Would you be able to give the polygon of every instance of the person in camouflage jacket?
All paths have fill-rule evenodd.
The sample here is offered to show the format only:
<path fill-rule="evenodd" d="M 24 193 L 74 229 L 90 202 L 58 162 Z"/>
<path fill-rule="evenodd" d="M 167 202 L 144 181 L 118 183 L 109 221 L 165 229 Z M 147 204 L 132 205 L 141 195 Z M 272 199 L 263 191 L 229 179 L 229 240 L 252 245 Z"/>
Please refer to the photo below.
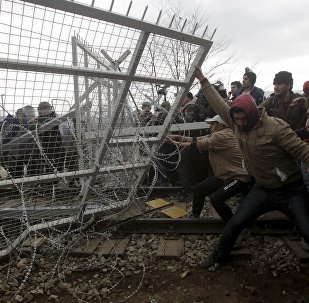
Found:
<path fill-rule="evenodd" d="M 300 129 L 298 128 L 304 127 L 306 120 L 306 112 L 308 108 L 308 102 L 305 97 L 292 91 L 293 85 L 293 81 L 292 74 L 286 71 L 281 71 L 276 74 L 273 81 L 274 87 L 274 92 L 266 101 L 262 103 L 268 115 L 281 119 L 288 123 L 293 130 Z"/>

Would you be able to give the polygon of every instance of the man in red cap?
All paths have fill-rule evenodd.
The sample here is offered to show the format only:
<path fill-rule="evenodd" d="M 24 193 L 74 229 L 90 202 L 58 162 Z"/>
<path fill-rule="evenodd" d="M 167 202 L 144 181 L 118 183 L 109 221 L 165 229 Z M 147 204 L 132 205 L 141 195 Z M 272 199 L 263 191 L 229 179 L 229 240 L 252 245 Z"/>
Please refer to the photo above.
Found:
<path fill-rule="evenodd" d="M 296 224 L 305 240 L 309 243 L 309 194 L 304 184 L 299 166 L 295 159 L 309 164 L 309 145 L 299 139 L 287 123 L 280 119 L 268 116 L 263 107 L 257 107 L 254 99 L 249 95 L 241 95 L 237 97 L 231 107 L 222 99 L 206 78 L 199 67 L 196 67 L 196 78 L 200 81 L 205 95 L 216 112 L 233 130 L 243 156 L 245 166 L 249 174 L 255 178 L 255 183 L 241 203 L 236 212 L 226 225 L 214 252 L 199 265 L 205 268 L 211 267 L 216 263 L 222 263 L 227 261 L 234 244 L 242 230 L 252 223 L 261 215 L 274 210 L 278 210 L 284 213 Z"/>

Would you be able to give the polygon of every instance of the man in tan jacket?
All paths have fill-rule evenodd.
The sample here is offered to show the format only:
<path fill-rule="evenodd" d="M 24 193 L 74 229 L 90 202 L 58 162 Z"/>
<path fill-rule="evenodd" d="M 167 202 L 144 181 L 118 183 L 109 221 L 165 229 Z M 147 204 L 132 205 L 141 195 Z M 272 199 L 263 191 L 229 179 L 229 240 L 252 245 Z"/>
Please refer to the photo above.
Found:
<path fill-rule="evenodd" d="M 218 114 L 212 118 L 204 120 L 211 125 L 211 134 L 203 137 L 189 137 L 177 135 L 170 135 L 169 139 L 175 140 L 180 147 L 189 148 L 197 148 L 198 152 L 208 151 L 210 163 L 214 172 L 214 176 L 209 177 L 199 183 L 193 187 L 193 196 L 192 217 L 199 217 L 204 205 L 205 197 L 208 196 L 212 204 L 219 215 L 225 223 L 231 218 L 233 214 L 229 206 L 225 204 L 226 200 L 238 193 L 248 189 L 251 179 L 246 170 L 242 166 L 242 156 L 236 139 L 232 131 Z"/>
<path fill-rule="evenodd" d="M 226 225 L 215 251 L 200 264 L 205 268 L 212 266 L 216 263 L 222 263 L 226 261 L 239 234 L 246 227 L 261 215 L 273 210 L 278 210 L 284 213 L 296 224 L 305 240 L 309 242 L 309 197 L 303 181 L 301 172 L 297 160 L 302 161 L 309 165 L 309 145 L 299 139 L 287 123 L 280 119 L 268 116 L 263 107 L 258 108 L 252 96 L 248 95 L 238 96 L 231 107 L 223 100 L 208 81 L 198 66 L 196 72 L 196 78 L 200 81 L 205 95 L 214 109 L 232 129 L 238 141 L 248 173 L 254 177 L 256 182 L 242 202 L 236 212 Z"/>

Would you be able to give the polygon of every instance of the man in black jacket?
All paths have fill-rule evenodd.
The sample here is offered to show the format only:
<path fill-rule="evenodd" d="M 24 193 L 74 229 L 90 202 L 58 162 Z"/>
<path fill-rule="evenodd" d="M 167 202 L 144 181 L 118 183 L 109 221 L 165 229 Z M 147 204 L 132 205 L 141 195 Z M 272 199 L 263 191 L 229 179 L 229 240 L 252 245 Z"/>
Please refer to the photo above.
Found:
<path fill-rule="evenodd" d="M 237 97 L 243 94 L 249 94 L 254 98 L 257 105 L 261 104 L 264 100 L 264 91 L 260 88 L 255 86 L 256 79 L 256 75 L 252 70 L 247 67 L 246 66 L 245 71 L 245 72 L 243 76 L 242 88 L 238 91 Z"/>

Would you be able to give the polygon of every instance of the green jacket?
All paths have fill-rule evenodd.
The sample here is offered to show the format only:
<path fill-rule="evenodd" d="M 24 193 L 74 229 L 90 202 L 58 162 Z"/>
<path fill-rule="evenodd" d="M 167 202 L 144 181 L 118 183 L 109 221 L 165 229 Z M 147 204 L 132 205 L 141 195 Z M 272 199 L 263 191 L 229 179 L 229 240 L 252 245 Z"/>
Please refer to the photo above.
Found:
<path fill-rule="evenodd" d="M 234 124 L 231 118 L 229 105 L 225 102 L 208 81 L 202 84 L 203 91 L 207 99 L 217 113 L 232 129 L 238 141 L 244 159 L 244 163 L 248 173 L 255 178 L 256 183 L 267 188 L 276 188 L 293 182 L 302 178 L 302 175 L 297 160 L 300 160 L 309 165 L 309 145 L 299 139 L 287 123 L 280 119 L 268 116 L 263 107 L 259 107 L 260 115 L 260 120 L 257 127 L 247 132 L 240 129 Z"/>

